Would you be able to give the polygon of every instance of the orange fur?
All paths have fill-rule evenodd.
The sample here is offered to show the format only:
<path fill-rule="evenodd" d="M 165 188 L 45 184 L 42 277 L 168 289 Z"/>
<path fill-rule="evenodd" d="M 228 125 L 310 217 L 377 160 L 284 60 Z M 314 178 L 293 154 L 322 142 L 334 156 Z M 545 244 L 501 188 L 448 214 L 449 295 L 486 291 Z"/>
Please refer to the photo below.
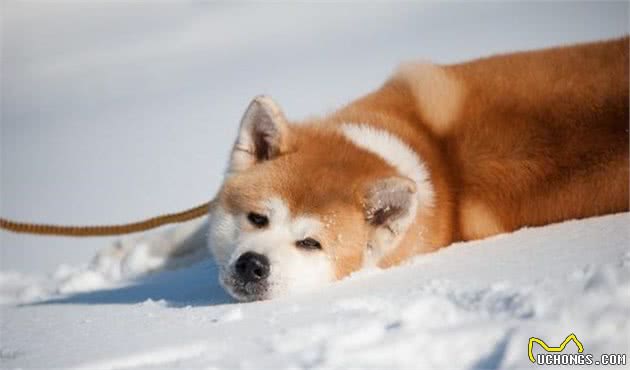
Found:
<path fill-rule="evenodd" d="M 628 85 L 628 38 L 490 57 L 462 64 L 443 66 L 407 64 L 378 90 L 355 101 L 331 115 L 288 126 L 288 142 L 277 157 L 227 179 L 220 196 L 227 209 L 236 214 L 255 209 L 260 200 L 275 194 L 287 202 L 292 213 L 317 215 L 327 226 L 320 236 L 325 251 L 335 262 L 337 278 L 341 278 L 362 266 L 367 241 L 375 228 L 364 221 L 360 190 L 375 180 L 397 174 L 384 161 L 357 148 L 338 132 L 342 123 L 360 123 L 383 129 L 395 135 L 411 147 L 428 168 L 435 195 L 432 207 L 420 205 L 417 216 L 395 249 L 378 263 L 383 267 L 395 265 L 415 254 L 430 252 L 460 240 L 476 239 L 531 226 L 628 210 Z"/>

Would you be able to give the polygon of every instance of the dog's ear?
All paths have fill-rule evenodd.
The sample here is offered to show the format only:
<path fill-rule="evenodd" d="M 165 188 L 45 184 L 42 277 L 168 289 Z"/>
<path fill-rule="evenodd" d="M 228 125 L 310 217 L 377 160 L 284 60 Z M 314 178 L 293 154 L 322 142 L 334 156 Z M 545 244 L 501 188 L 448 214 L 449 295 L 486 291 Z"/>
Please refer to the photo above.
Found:
<path fill-rule="evenodd" d="M 416 187 L 413 181 L 404 177 L 395 176 L 378 180 L 368 185 L 364 192 L 362 201 L 364 209 L 365 218 L 369 224 L 377 228 L 383 228 L 396 235 L 404 231 L 409 225 L 414 218 L 417 207 Z"/>
<path fill-rule="evenodd" d="M 269 96 L 257 96 L 249 105 L 242 118 L 237 139 L 232 150 L 228 173 L 243 171 L 258 162 L 272 159 L 280 154 L 287 144 L 288 128 L 287 122 L 285 117 L 278 105 Z"/>

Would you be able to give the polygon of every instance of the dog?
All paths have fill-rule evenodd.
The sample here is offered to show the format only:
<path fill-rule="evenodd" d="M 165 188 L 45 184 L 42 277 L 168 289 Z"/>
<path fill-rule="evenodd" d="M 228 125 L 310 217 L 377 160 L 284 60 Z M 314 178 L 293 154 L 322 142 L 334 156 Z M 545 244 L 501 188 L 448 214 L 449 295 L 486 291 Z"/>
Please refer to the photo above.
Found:
<path fill-rule="evenodd" d="M 367 267 L 389 268 L 420 254 L 429 253 L 459 241 L 480 239 L 528 226 L 536 226 L 628 210 L 629 176 L 629 115 L 628 36 L 620 39 L 493 56 L 455 65 L 437 65 L 425 62 L 403 64 L 383 86 L 329 115 L 300 122 L 289 122 L 277 103 L 267 96 L 256 97 L 245 111 L 220 190 L 211 205 L 207 222 L 190 229 L 194 242 L 184 233 L 165 242 L 151 242 L 174 256 L 188 255 L 204 246 L 199 235 L 208 233 L 207 245 L 220 268 L 220 283 L 238 301 L 262 300 L 317 289 Z"/>

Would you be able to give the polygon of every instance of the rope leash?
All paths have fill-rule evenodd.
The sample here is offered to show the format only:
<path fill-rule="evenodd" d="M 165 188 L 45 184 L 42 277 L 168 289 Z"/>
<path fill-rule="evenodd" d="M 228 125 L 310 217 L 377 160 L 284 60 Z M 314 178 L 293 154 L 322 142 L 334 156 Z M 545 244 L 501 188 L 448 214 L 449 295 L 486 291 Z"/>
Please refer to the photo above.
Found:
<path fill-rule="evenodd" d="M 153 229 L 164 225 L 183 222 L 191 220 L 207 215 L 212 202 L 210 201 L 189 209 L 180 212 L 161 215 L 143 220 L 124 224 L 77 226 L 42 224 L 19 222 L 0 217 L 0 228 L 9 231 L 17 233 L 43 235 L 81 237 L 110 236 L 134 233 Z"/>

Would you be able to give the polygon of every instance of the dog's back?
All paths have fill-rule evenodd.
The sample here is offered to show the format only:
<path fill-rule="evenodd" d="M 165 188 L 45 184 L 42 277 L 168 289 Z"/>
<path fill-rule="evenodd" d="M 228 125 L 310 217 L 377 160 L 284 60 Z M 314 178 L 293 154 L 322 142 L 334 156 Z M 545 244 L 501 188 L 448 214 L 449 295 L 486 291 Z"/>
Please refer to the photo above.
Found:
<path fill-rule="evenodd" d="M 453 239 L 475 239 L 519 228 L 628 210 L 628 85 L 628 38 L 616 40 L 495 56 L 452 66 L 438 66 L 426 63 L 404 64 L 395 76 L 378 91 L 363 98 L 341 111 L 339 120 L 371 112 L 400 122 L 386 125 L 387 129 L 406 139 L 428 162 L 432 161 L 424 143 L 430 141 L 441 164 L 427 164 L 448 180 L 446 194 L 440 197 L 455 205 L 453 212 L 444 212 L 442 223 L 452 222 Z M 403 126 L 415 126 L 413 131 Z"/>
<path fill-rule="evenodd" d="M 461 230 L 463 238 L 473 238 L 494 231 L 509 231 L 525 225 L 535 225 L 628 210 L 628 38 L 620 40 L 496 57 L 452 67 L 453 72 L 466 88 L 467 94 L 460 120 L 453 125 L 445 142 L 458 173 L 461 190 Z"/>

